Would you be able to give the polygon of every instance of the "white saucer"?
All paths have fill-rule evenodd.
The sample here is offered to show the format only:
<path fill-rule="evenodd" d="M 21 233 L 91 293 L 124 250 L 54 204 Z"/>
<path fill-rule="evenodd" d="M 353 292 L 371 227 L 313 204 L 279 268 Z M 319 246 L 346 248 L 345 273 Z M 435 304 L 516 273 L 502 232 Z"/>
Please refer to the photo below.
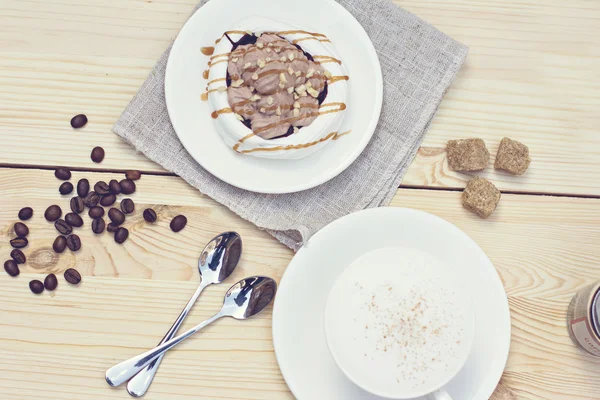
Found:
<path fill-rule="evenodd" d="M 426 252 L 456 267 L 454 272 L 473 299 L 476 324 L 476 334 L 471 353 L 463 369 L 445 388 L 455 400 L 487 400 L 493 392 L 504 370 L 509 351 L 511 327 L 508 302 L 502 283 L 492 263 L 474 241 L 453 225 L 437 217 L 421 211 L 399 208 L 377 208 L 355 213 L 333 222 L 314 235 L 296 255 L 288 267 L 280 284 L 273 315 L 273 337 L 276 356 L 283 375 L 291 391 L 299 400 L 360 399 L 380 399 L 355 386 L 338 368 L 328 350 L 323 325 L 326 301 L 330 290 L 339 275 L 356 259 L 364 254 L 380 248 L 397 246 L 412 247 Z"/>
<path fill-rule="evenodd" d="M 274 1 L 270 0 L 211 0 L 199 9 L 185 24 L 174 43 L 168 61 L 165 80 L 165 96 L 171 122 L 180 140 L 188 152 L 201 166 L 220 179 L 236 187 L 262 193 L 289 193 L 308 189 L 319 185 L 333 178 L 346 169 L 360 154 L 369 142 L 378 122 L 382 104 L 383 85 L 380 65 L 374 48 L 364 29 L 346 9 L 333 0 Z M 208 104 L 200 98 L 208 81 L 202 77 L 209 58 L 201 53 L 201 47 L 209 46 L 234 24 L 251 15 L 256 15 L 289 23 L 302 28 L 326 34 L 331 39 L 350 77 L 346 116 L 340 132 L 353 131 L 307 157 L 299 160 L 280 160 L 264 159 L 236 153 L 224 143 L 215 127 Z"/>

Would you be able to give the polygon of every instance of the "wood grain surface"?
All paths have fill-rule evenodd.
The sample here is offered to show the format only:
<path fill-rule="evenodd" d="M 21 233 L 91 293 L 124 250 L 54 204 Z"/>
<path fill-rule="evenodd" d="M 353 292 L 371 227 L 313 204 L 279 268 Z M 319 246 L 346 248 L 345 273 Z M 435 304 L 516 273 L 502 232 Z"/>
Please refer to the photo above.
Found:
<path fill-rule="evenodd" d="M 17 279 L 0 272 L 0 399 L 128 399 L 124 388 L 110 388 L 104 381 L 104 371 L 117 362 L 155 346 L 198 285 L 197 258 L 204 244 L 221 231 L 236 230 L 244 239 L 244 255 L 231 281 L 252 274 L 266 274 L 279 280 L 293 255 L 285 246 L 142 156 L 109 130 L 190 14 L 197 0 L 59 0 L 1 0 L 0 5 L 0 215 L 0 253 L 8 257 L 17 211 L 26 204 L 36 210 L 30 226 L 30 245 L 24 250 L 29 260 Z M 597 133 L 600 111 L 600 2 L 585 0 L 483 1 L 394 0 L 400 5 L 471 48 L 467 61 L 446 96 L 391 206 L 422 209 L 456 224 L 482 247 L 498 270 L 508 294 L 512 320 L 512 344 L 507 369 L 492 400 L 593 400 L 600 394 L 600 361 L 579 350 L 568 338 L 565 319 L 568 302 L 578 289 L 598 279 L 600 228 L 600 138 Z M 146 399 L 280 400 L 293 398 L 278 369 L 271 341 L 271 308 L 252 321 L 221 320 L 167 354 Z M 123 177 L 118 171 L 137 168 L 146 172 L 133 196 L 137 211 L 125 221 L 131 236 L 123 246 L 115 243 L 110 234 L 93 235 L 87 214 L 84 227 L 76 230 L 84 242 L 81 251 L 56 254 L 50 249 L 57 232 L 42 216 L 46 206 L 57 204 L 67 211 L 69 196 L 60 196 L 52 168 L 60 164 L 76 169 L 71 182 L 85 176 L 92 182 Z M 460 207 L 460 190 L 471 176 L 448 170 L 444 148 L 447 139 L 481 136 L 492 154 L 491 167 L 477 175 L 488 177 L 504 192 L 497 212 L 488 220 L 481 220 Z M 493 157 L 503 136 L 522 141 L 530 147 L 533 165 L 523 177 L 515 177 L 492 170 Z M 183 328 L 211 315 L 219 306 L 226 287 L 209 287 Z M 58 291 L 35 296 L 28 290 L 28 282 L 52 272 L 59 276 Z M 62 279 L 62 271 L 75 266 L 83 275 L 83 283 L 75 288 Z M 169 220 L 178 213 L 188 216 L 188 226 L 177 235 L 168 228 Z M 68 124 L 71 117 L 81 112 L 88 114 L 90 124 L 75 133 Z M 104 163 L 94 164 L 88 155 L 99 144 L 107 150 Z M 145 206 L 155 208 L 160 220 L 148 225 L 140 215 Z"/>
<path fill-rule="evenodd" d="M 502 137 L 509 136 L 530 146 L 533 162 L 526 176 L 515 178 L 489 168 L 483 175 L 490 177 L 501 189 L 509 191 L 590 195 L 600 195 L 597 177 L 600 172 L 600 159 L 596 156 L 600 138 L 596 133 L 600 108 L 600 6 L 596 1 L 576 0 L 570 2 L 538 0 L 523 2 L 512 0 L 489 2 L 478 0 L 452 1 L 420 1 L 396 0 L 399 4 L 470 47 L 466 63 L 443 101 L 420 151 L 404 181 L 407 186 L 463 187 L 470 176 L 449 171 L 443 151 L 446 140 L 465 137 L 482 137 L 493 155 Z M 0 160 L 6 164 L 61 165 L 67 161 L 72 167 L 95 168 L 88 155 L 94 146 L 103 144 L 107 155 L 102 168 L 120 169 L 124 166 L 152 171 L 164 171 L 110 132 L 111 127 L 150 71 L 156 60 L 174 38 L 194 6 L 196 0 L 107 0 L 100 4 L 91 0 L 42 1 L 38 0 L 5 0 L 0 3 L 0 122 L 3 136 L 12 146 L 0 146 Z M 75 135 L 68 123 L 71 117 L 80 112 L 87 113 L 90 123 Z M 32 152 L 36 159 L 27 159 Z"/>
<path fill-rule="evenodd" d="M 156 344 L 198 284 L 197 258 L 203 244 L 220 231 L 237 230 L 244 238 L 244 256 L 231 282 L 247 274 L 268 274 L 279 280 L 293 253 L 230 211 L 201 194 L 174 176 L 143 176 L 133 197 L 137 210 L 125 223 L 132 233 L 125 245 L 116 245 L 109 234 L 92 235 L 87 215 L 84 227 L 77 230 L 84 244 L 80 252 L 56 255 L 49 249 L 56 232 L 43 218 L 44 208 L 53 203 L 66 207 L 68 200 L 60 197 L 52 171 L 0 168 L 0 254 L 7 254 L 17 211 L 26 203 L 36 210 L 29 224 L 31 244 L 24 250 L 29 260 L 17 279 L 0 273 L 0 316 L 0 372 L 0 391 L 5 399 L 20 399 L 42 393 L 49 399 L 99 399 L 127 397 L 122 388 L 112 389 L 103 381 L 103 370 Z M 597 399 L 600 361 L 581 352 L 569 339 L 565 323 L 566 308 L 574 292 L 597 278 L 600 235 L 600 200 L 505 194 L 495 215 L 484 221 L 461 208 L 459 192 L 400 189 L 391 206 L 417 208 L 437 215 L 459 226 L 483 248 L 495 265 L 506 288 L 511 309 L 513 337 L 502 389 L 518 399 Z M 194 395 L 204 399 L 291 399 L 277 366 L 272 347 L 270 311 L 247 323 L 223 320 L 168 354 L 146 399 L 184 399 Z M 219 305 L 226 287 L 211 287 L 191 314 L 186 326 L 209 316 Z M 29 279 L 41 278 L 50 271 L 59 274 L 59 287 L 56 292 L 34 296 L 27 287 Z M 67 267 L 77 267 L 85 277 L 79 287 L 70 286 L 60 275 Z M 180 212 L 189 218 L 188 226 L 177 235 L 168 229 L 169 219 Z M 116 178 L 119 174 L 74 172 L 73 181 L 85 176 L 92 182 Z M 160 218 L 157 224 L 147 224 L 141 217 L 142 209 L 149 206 L 156 207 Z"/>

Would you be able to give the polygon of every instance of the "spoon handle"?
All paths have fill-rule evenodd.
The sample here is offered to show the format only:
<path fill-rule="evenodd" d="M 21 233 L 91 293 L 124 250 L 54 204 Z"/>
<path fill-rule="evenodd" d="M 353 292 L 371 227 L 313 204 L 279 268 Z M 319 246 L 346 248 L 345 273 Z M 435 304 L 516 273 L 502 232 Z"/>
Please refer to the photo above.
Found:
<path fill-rule="evenodd" d="M 150 386 L 164 355 L 164 353 L 153 361 L 129 381 L 127 385 L 127 390 L 130 395 L 134 397 L 140 397 L 144 395 Z M 174 337 L 177 331 L 202 292 L 209 284 L 205 284 L 203 279 L 199 286 L 171 327 L 158 345 L 162 344 Z"/>
<path fill-rule="evenodd" d="M 112 386 L 118 386 L 130 379 L 155 359 L 184 340 L 191 336 L 206 326 L 224 316 L 223 312 L 220 312 L 195 327 L 172 339 L 158 346 L 151 350 L 122 362 L 108 369 L 105 375 L 106 381 Z"/>

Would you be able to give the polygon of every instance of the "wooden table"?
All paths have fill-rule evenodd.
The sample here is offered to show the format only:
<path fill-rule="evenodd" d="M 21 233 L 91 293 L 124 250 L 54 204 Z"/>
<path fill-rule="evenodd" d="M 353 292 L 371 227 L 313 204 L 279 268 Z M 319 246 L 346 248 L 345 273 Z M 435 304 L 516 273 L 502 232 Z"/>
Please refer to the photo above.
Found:
<path fill-rule="evenodd" d="M 156 345 L 199 282 L 195 265 L 200 249 L 214 235 L 225 230 L 236 230 L 244 237 L 245 249 L 241 264 L 232 280 L 248 274 L 265 274 L 280 278 L 293 255 L 286 247 L 136 152 L 109 130 L 159 57 L 181 27 L 197 0 L 61 0 L 3 0 L 0 4 L 0 250 L 6 259 L 17 211 L 26 204 L 34 208 L 26 265 L 17 279 L 0 272 L 0 399 L 128 399 L 123 388 L 111 389 L 102 379 L 106 367 Z M 468 59 L 445 99 L 392 205 L 422 209 L 446 219 L 460 227 L 484 249 L 496 266 L 508 293 L 512 317 L 512 346 L 502 386 L 519 399 L 597 399 L 600 395 L 600 362 L 578 350 L 566 335 L 565 314 L 569 300 L 578 289 L 600 278 L 600 134 L 600 2 L 581 0 L 416 1 L 396 1 L 471 48 Z M 222 320 L 168 354 L 146 399 L 293 399 L 277 367 L 271 339 L 271 311 L 245 324 Z M 83 249 L 56 255 L 50 248 L 56 232 L 42 217 L 46 206 L 57 203 L 67 209 L 67 199 L 59 198 L 53 168 L 65 164 L 75 170 L 72 182 L 86 176 L 91 182 L 121 177 L 123 169 L 140 169 L 145 173 L 134 196 L 138 212 L 126 222 L 132 234 L 125 245 L 117 245 L 108 234 L 97 236 L 82 228 Z M 493 154 L 504 135 L 528 144 L 534 161 L 524 177 L 514 177 L 489 169 L 483 173 L 504 192 L 500 206 L 491 219 L 483 221 L 461 208 L 460 190 L 471 176 L 449 171 L 443 149 L 448 138 L 483 137 Z M 77 267 L 85 277 L 79 287 L 70 286 L 61 278 L 57 292 L 34 296 L 28 289 L 29 280 L 71 267 Z M 225 286 L 209 288 L 184 327 L 208 316 L 219 306 Z M 168 220 L 179 212 L 188 216 L 188 227 L 178 235 L 169 231 Z M 85 112 L 91 120 L 83 130 L 75 133 L 68 124 L 72 115 Z M 160 217 L 156 225 L 145 224 L 139 211 L 147 206 L 155 207 Z M 95 145 L 104 146 L 107 156 L 102 164 L 93 164 L 88 156 Z"/>

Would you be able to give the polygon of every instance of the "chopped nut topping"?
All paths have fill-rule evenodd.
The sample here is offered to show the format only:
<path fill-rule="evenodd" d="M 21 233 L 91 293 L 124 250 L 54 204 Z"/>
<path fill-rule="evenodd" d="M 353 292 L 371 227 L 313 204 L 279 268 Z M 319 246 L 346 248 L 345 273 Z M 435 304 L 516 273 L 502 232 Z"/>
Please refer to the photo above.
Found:
<path fill-rule="evenodd" d="M 272 59 L 269 57 L 267 57 L 266 60 L 266 62 L 270 62 Z"/>
<path fill-rule="evenodd" d="M 294 71 L 292 67 L 290 65 L 288 68 L 288 73 L 291 75 L 295 74 L 294 73 Z"/>
<path fill-rule="evenodd" d="M 280 53 L 281 52 L 281 48 L 280 47 L 276 47 L 275 50 L 276 53 Z"/>
<path fill-rule="evenodd" d="M 296 77 L 299 77 L 301 75 L 301 71 L 296 71 L 295 74 Z"/>
<path fill-rule="evenodd" d="M 264 68 L 266 64 L 264 60 L 260 59 L 259 60 L 258 58 L 257 63 L 259 67 L 260 68 Z"/>
<path fill-rule="evenodd" d="M 267 99 L 267 103 L 268 105 L 272 105 L 274 102 L 274 100 L 272 96 L 269 96 Z"/>
<path fill-rule="evenodd" d="M 300 129 L 296 126 L 293 128 L 293 133 L 298 133 Z"/>
<path fill-rule="evenodd" d="M 306 75 L 306 78 L 308 78 L 312 77 L 315 72 L 315 70 L 311 68 L 312 69 L 309 69 Z"/>
<path fill-rule="evenodd" d="M 289 60 L 292 61 L 293 61 L 295 57 L 294 54 L 295 53 L 289 53 L 288 56 Z"/>
<path fill-rule="evenodd" d="M 250 62 L 246 62 L 248 63 L 244 64 L 243 69 L 247 69 L 251 67 L 252 65 L 252 63 Z"/>
<path fill-rule="evenodd" d="M 268 42 L 268 47 L 273 47 L 273 43 L 271 41 L 269 44 Z"/>
<path fill-rule="evenodd" d="M 286 82 L 287 84 L 287 79 L 284 73 L 282 71 L 280 74 L 280 82 L 285 84 Z"/>
<path fill-rule="evenodd" d="M 306 86 L 303 84 L 299 85 L 299 86 L 295 88 L 295 91 L 299 94 L 303 93 L 301 92 L 306 92 Z"/>
<path fill-rule="evenodd" d="M 301 97 L 296 93 L 295 92 L 293 96 L 295 100 L 297 100 Z"/>
<path fill-rule="evenodd" d="M 262 107 L 261 109 L 260 107 L 260 112 L 263 113 L 267 112 L 266 111 L 266 108 Z"/>
<path fill-rule="evenodd" d="M 234 113 L 235 116 L 238 120 L 243 121 L 244 119 L 240 114 Z"/>
<path fill-rule="evenodd" d="M 282 107 L 278 106 L 275 113 L 276 113 L 277 116 L 281 116 L 282 113 L 281 108 Z"/>
<path fill-rule="evenodd" d="M 232 62 L 236 62 L 240 59 L 236 57 L 235 57 L 231 59 Z"/>
<path fill-rule="evenodd" d="M 291 94 L 294 92 L 294 87 L 289 87 L 287 90 L 288 93 Z"/>
<path fill-rule="evenodd" d="M 267 47 L 266 50 L 267 53 L 269 53 L 273 50 L 271 48 Z"/>
<path fill-rule="evenodd" d="M 312 88 L 310 88 L 307 91 L 312 97 L 317 98 L 319 96 L 319 92 L 316 90 Z"/>
<path fill-rule="evenodd" d="M 286 62 L 286 60 L 287 60 L 285 56 L 282 56 L 280 60 L 282 62 Z"/>
<path fill-rule="evenodd" d="M 308 81 L 305 85 L 307 89 L 310 88 L 314 87 L 312 86 L 312 82 L 310 81 Z"/>
<path fill-rule="evenodd" d="M 220 88 L 219 86 L 217 90 L 220 92 L 223 92 L 227 91 L 227 87 L 225 86 L 221 86 Z"/>
<path fill-rule="evenodd" d="M 297 109 L 294 109 L 293 113 L 294 117 L 298 117 L 300 114 L 300 109 L 296 108 Z"/>
<path fill-rule="evenodd" d="M 261 96 L 257 94 L 254 94 L 250 99 L 250 101 L 256 101 L 261 99 Z"/>
<path fill-rule="evenodd" d="M 286 85 L 285 83 L 281 82 L 280 81 L 279 85 L 278 85 L 280 89 L 284 89 Z"/>
<path fill-rule="evenodd" d="M 258 80 L 259 78 L 258 74 L 256 73 L 255 72 L 252 76 L 253 81 L 254 80 Z"/>
<path fill-rule="evenodd" d="M 296 108 L 300 108 L 300 103 L 298 103 L 297 101 L 293 103 L 293 107 Z"/>
<path fill-rule="evenodd" d="M 329 78 L 333 75 L 327 70 L 325 70 L 324 75 L 328 78 Z"/>
<path fill-rule="evenodd" d="M 259 42 L 255 45 L 257 45 L 257 47 L 262 49 L 264 46 L 265 45 L 261 42 Z"/>
<path fill-rule="evenodd" d="M 303 80 L 303 78 L 302 77 L 298 77 L 296 80 L 297 85 L 298 84 L 302 82 Z"/>

